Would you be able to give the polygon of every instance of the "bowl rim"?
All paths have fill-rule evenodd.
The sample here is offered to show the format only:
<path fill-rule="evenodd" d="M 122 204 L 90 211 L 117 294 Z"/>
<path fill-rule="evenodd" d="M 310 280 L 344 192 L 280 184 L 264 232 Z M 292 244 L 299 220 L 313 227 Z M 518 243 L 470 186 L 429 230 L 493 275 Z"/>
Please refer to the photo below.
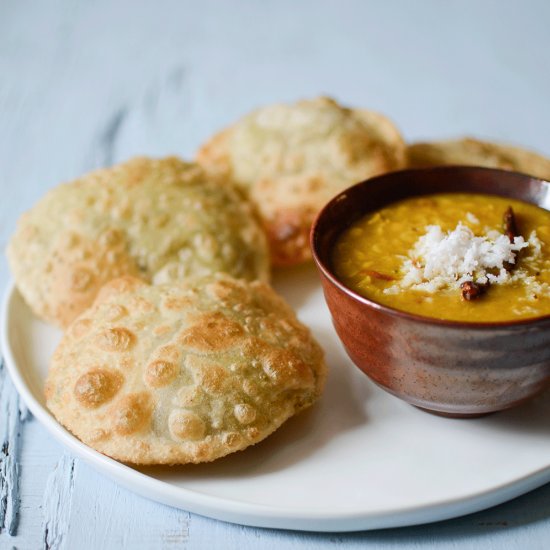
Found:
<path fill-rule="evenodd" d="M 313 258 L 318 268 L 327 280 L 350 298 L 370 308 L 394 317 L 401 318 L 420 323 L 458 329 L 479 329 L 483 330 L 501 328 L 523 328 L 540 324 L 550 321 L 550 313 L 533 317 L 508 321 L 475 321 L 475 322 L 441 319 L 404 311 L 385 305 L 365 297 L 359 294 L 344 284 L 321 259 L 315 244 L 320 221 L 333 206 L 337 202 L 345 195 L 354 189 L 367 185 L 373 185 L 387 178 L 409 173 L 428 172 L 448 172 L 453 171 L 464 172 L 481 171 L 499 173 L 508 175 L 513 174 L 522 178 L 539 181 L 550 186 L 550 181 L 523 173 L 515 171 L 469 165 L 442 165 L 433 167 L 419 168 L 408 168 L 384 173 L 362 181 L 348 187 L 340 192 L 327 202 L 317 214 L 310 230 L 310 246 Z M 550 212 L 550 209 L 523 199 L 515 199 L 531 204 Z M 493 192 L 481 192 L 477 194 L 483 194 L 499 196 L 504 195 Z M 412 193 L 410 197 L 417 196 Z"/>

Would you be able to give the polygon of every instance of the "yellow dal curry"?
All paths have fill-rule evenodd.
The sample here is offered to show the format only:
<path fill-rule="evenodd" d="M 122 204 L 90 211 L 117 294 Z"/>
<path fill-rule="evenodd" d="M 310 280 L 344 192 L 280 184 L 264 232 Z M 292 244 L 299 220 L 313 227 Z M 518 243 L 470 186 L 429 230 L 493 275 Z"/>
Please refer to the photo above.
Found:
<path fill-rule="evenodd" d="M 333 267 L 336 274 L 349 288 L 378 303 L 412 313 L 440 319 L 479 322 L 507 321 L 550 314 L 550 212 L 523 202 L 502 197 L 476 194 L 439 194 L 406 199 L 369 214 L 353 224 L 339 237 L 333 252 Z M 463 240 L 462 249 L 469 255 L 482 247 L 491 250 L 484 257 L 489 260 L 495 249 L 515 246 L 519 251 L 508 251 L 516 262 L 501 262 L 502 267 L 489 267 L 484 271 L 476 268 L 466 272 L 447 273 L 454 261 L 458 266 L 463 259 L 452 256 L 452 240 Z M 430 280 L 429 265 L 427 247 L 431 241 L 436 243 L 435 263 L 441 255 L 439 268 L 447 271 L 443 276 Z M 513 208 L 519 239 L 509 240 L 503 236 L 505 231 L 503 215 L 509 206 Z M 471 300 L 465 299 L 459 283 L 466 280 L 482 282 L 483 293 Z"/>

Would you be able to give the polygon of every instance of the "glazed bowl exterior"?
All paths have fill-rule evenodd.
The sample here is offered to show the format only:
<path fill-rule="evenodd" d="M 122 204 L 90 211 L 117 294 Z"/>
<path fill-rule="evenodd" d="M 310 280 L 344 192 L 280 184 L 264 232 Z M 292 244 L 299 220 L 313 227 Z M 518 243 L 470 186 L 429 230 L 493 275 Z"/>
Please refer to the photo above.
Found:
<path fill-rule="evenodd" d="M 311 244 L 315 261 L 320 273 L 325 297 L 336 330 L 351 360 L 379 386 L 409 403 L 436 413 L 451 416 L 477 416 L 513 407 L 550 386 L 550 315 L 524 320 L 504 322 L 471 323 L 436 319 L 403 312 L 377 303 L 359 295 L 339 281 L 332 270 L 331 257 L 335 242 L 343 230 L 364 215 L 401 199 L 429 194 L 458 192 L 492 194 L 517 199 L 550 209 L 550 183 L 527 175 L 492 169 L 472 167 L 442 167 L 392 172 L 360 183 L 344 191 L 330 201 L 318 215 L 311 232 Z"/>

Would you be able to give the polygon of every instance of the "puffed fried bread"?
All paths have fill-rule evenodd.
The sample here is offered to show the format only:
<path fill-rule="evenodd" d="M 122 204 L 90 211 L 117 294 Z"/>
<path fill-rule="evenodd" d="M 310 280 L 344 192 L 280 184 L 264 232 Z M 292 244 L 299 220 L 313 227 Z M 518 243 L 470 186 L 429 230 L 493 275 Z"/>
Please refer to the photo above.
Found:
<path fill-rule="evenodd" d="M 311 405 L 321 394 L 326 373 L 322 350 L 288 305 L 266 283 L 237 280 L 224 273 L 208 277 L 158 285 L 149 285 L 135 278 L 127 277 L 111 281 L 101 291 L 93 306 L 71 324 L 53 356 L 46 384 L 47 405 L 58 421 L 84 442 L 99 451 L 118 460 L 139 464 L 179 464 L 211 461 L 261 441 L 297 412 Z"/>
<path fill-rule="evenodd" d="M 345 108 L 331 98 L 322 97 L 293 104 L 275 104 L 256 110 L 214 136 L 200 148 L 196 158 L 207 170 L 235 182 L 247 192 L 257 207 L 269 240 L 273 265 L 298 264 L 311 258 L 308 240 L 310 226 L 317 213 L 326 202 L 346 187 L 375 175 L 403 167 L 405 163 L 405 145 L 399 132 L 390 120 L 382 115 L 367 110 Z"/>
<path fill-rule="evenodd" d="M 463 139 L 415 143 L 410 145 L 407 150 L 408 167 L 421 168 L 442 165 L 469 165 L 501 169 L 521 172 L 550 181 L 550 159 L 538 154 L 519 147 L 470 138 L 461 138 Z"/>
<path fill-rule="evenodd" d="M 172 157 L 163 159 L 137 158 L 111 168 L 95 171 L 75 181 L 54 188 L 28 212 L 22 216 L 7 249 L 8 260 L 19 290 L 37 316 L 64 328 L 93 302 L 100 287 L 111 279 L 125 275 L 133 275 L 155 283 L 223 271 L 237 277 L 267 280 L 269 275 L 269 256 L 265 236 L 249 202 L 239 190 L 229 185 L 219 185 L 197 165 Z"/>

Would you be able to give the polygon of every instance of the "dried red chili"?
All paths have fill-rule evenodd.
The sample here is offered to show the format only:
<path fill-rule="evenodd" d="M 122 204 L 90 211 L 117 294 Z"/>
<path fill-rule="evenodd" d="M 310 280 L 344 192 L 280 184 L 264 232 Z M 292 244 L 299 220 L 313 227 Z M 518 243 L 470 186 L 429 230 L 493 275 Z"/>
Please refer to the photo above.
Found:
<path fill-rule="evenodd" d="M 460 286 L 462 294 L 463 299 L 467 301 L 475 300 L 485 293 L 489 285 L 488 283 L 484 285 L 478 284 L 472 281 L 465 281 Z"/>

